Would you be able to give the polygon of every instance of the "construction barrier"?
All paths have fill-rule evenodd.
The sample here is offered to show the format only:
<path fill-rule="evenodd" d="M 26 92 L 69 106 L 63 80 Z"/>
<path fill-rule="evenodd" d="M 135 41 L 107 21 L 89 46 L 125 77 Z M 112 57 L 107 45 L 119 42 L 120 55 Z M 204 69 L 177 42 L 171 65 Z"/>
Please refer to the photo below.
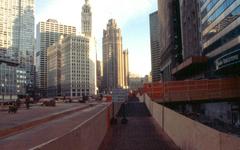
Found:
<path fill-rule="evenodd" d="M 203 100 L 207 100 L 212 99 L 210 100 L 219 99 L 223 99 L 240 98 L 240 78 L 230 78 L 226 79 L 222 79 L 202 80 L 196 80 L 174 81 L 170 81 L 162 83 L 161 82 L 145 84 L 144 83 L 143 92 L 148 94 L 151 98 L 153 100 L 161 102 L 169 102 L 186 101 Z"/>

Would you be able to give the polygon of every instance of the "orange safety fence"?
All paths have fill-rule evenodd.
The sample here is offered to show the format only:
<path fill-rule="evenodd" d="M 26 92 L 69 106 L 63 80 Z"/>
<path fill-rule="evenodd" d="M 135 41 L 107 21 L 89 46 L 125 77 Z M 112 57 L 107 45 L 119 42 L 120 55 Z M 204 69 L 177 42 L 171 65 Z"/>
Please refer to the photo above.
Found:
<path fill-rule="evenodd" d="M 221 99 L 240 98 L 240 78 L 229 78 L 225 79 L 221 79 L 201 80 L 196 80 L 174 81 L 170 81 L 162 83 L 161 82 L 144 84 L 143 88 L 143 92 L 148 94 L 151 98 L 152 100 L 156 100 L 164 102 L 179 101 L 205 100 L 214 99 Z"/>

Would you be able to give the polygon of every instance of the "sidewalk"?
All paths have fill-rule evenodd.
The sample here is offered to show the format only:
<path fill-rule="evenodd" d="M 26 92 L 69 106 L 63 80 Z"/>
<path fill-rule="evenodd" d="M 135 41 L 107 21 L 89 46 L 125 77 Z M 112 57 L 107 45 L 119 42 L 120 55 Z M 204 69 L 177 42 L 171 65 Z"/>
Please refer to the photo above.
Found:
<path fill-rule="evenodd" d="M 113 125 L 106 136 L 104 141 L 101 146 L 100 150 L 175 150 L 179 149 L 171 140 L 162 130 L 151 116 L 146 107 L 145 104 L 134 101 L 130 101 L 127 105 L 127 109 L 128 123 L 124 125 L 120 123 L 120 118 L 118 119 L 118 123 L 117 125 Z"/>

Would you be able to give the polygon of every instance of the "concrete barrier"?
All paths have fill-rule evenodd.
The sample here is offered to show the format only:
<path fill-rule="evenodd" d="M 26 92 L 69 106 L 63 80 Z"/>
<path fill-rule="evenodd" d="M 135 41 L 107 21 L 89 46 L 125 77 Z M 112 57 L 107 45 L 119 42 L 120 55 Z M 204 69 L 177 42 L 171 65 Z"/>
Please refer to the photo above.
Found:
<path fill-rule="evenodd" d="M 73 130 L 61 137 L 59 137 L 41 145 L 37 147 L 33 148 L 34 149 L 50 150 L 54 149 L 61 150 L 73 150 L 77 149 L 86 150 L 96 150 L 98 149 L 106 134 L 110 125 L 110 120 L 112 112 L 112 105 L 110 104 L 107 106 L 95 115 L 75 128 Z"/>
<path fill-rule="evenodd" d="M 172 110 L 157 103 L 152 101 L 146 94 L 145 96 L 145 100 L 144 100 L 147 106 L 153 117 L 168 135 L 175 143 L 177 145 L 182 149 L 185 150 L 240 150 L 240 138 L 233 135 L 226 134 L 204 125 L 198 122 L 188 118 Z"/>

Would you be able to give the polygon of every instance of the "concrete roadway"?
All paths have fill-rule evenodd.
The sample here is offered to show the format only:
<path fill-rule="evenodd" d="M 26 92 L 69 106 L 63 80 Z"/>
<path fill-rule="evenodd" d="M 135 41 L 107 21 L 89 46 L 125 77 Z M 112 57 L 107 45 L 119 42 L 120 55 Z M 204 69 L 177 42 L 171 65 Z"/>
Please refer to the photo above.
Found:
<path fill-rule="evenodd" d="M 57 102 L 56 107 L 43 107 L 39 105 L 31 105 L 30 109 L 28 110 L 24 107 L 23 107 L 24 105 L 20 108 L 16 114 L 10 114 L 6 111 L 1 111 L 0 114 L 0 130 L 2 130 L 12 128 L 23 124 L 29 122 L 43 118 L 53 115 L 57 113 L 61 113 L 67 110 L 71 109 L 75 109 L 84 107 L 88 105 L 89 104 L 75 103 L 58 103 Z"/>
<path fill-rule="evenodd" d="M 24 131 L 14 135 L 4 138 L 0 139 L 0 150 L 11 150 L 15 149 L 20 150 L 30 149 L 37 146 L 49 141 L 53 139 L 64 135 L 83 122 L 107 106 L 107 104 L 105 103 L 100 103 L 98 104 L 93 106 L 65 116 L 61 118 L 56 119 L 35 127 L 28 129 L 24 130 Z"/>

